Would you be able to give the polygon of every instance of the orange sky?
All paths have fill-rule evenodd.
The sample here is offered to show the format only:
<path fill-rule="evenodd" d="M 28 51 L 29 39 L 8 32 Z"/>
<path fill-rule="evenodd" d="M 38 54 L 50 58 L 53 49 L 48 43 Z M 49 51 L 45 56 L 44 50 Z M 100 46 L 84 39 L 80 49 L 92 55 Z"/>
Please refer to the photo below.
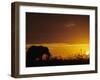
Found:
<path fill-rule="evenodd" d="M 89 44 L 89 16 L 83 15 L 75 15 L 59 14 L 53 14 L 37 13 L 26 13 L 26 44 L 32 44 L 47 43 L 62 43 L 77 44 Z"/>

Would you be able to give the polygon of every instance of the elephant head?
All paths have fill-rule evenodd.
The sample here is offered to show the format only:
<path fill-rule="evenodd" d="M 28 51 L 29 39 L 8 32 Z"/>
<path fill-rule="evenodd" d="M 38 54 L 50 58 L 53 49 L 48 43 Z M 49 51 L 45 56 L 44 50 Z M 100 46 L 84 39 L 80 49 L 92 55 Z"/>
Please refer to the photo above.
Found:
<path fill-rule="evenodd" d="M 26 64 L 32 64 L 34 62 L 32 61 L 41 60 L 48 60 L 50 57 L 50 53 L 48 48 L 43 46 L 31 46 L 28 50 L 26 54 Z"/>

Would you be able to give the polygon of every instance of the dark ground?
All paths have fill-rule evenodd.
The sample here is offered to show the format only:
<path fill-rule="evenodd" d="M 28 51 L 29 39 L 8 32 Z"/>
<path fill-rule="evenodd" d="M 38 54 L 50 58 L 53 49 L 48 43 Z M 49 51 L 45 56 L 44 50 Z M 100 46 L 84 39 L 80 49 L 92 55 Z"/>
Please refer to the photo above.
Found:
<path fill-rule="evenodd" d="M 26 64 L 26 67 L 35 67 L 48 66 L 54 66 L 67 65 L 76 65 L 89 64 L 89 59 L 70 59 L 70 60 L 68 59 L 64 60 L 60 59 L 57 59 L 53 58 L 55 59 L 45 60 L 47 61 L 40 60 L 36 61 L 35 59 L 35 62 L 34 60 L 32 64 Z"/>

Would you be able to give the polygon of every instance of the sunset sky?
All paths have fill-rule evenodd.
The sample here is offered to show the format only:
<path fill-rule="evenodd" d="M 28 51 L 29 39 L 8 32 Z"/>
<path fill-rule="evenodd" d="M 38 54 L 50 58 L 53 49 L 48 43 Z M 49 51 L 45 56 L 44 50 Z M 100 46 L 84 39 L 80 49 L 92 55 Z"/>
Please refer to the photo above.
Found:
<path fill-rule="evenodd" d="M 89 42 L 89 16 L 83 15 L 75 15 L 59 14 L 55 14 L 39 13 L 26 13 L 26 44 L 33 44 L 48 43 L 61 43 L 76 44 L 88 44 Z"/>

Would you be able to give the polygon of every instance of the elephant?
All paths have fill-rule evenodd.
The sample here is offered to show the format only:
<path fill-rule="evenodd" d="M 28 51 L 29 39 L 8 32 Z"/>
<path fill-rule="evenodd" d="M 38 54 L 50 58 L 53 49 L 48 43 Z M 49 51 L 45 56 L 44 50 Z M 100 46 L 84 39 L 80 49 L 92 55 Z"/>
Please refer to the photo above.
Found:
<path fill-rule="evenodd" d="M 50 56 L 51 56 L 48 48 L 43 46 L 32 46 L 27 50 L 26 55 L 26 66 L 31 66 L 34 62 L 38 60 L 41 61 L 43 60 L 43 58 L 47 60 L 49 60 Z"/>

